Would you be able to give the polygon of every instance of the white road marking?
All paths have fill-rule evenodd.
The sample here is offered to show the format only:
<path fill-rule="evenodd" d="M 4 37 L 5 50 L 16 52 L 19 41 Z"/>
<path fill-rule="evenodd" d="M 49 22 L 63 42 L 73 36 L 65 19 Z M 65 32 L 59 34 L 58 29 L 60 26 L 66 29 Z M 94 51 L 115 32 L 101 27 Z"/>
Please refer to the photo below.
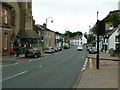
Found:
<path fill-rule="evenodd" d="M 41 64 L 39 67 L 40 68 L 42 68 Z"/>
<path fill-rule="evenodd" d="M 15 63 L 12 65 L 15 65 L 19 63 L 19 62 Z"/>
<path fill-rule="evenodd" d="M 10 66 L 14 64 L 10 64 L 1 66 L 1 67 Z"/>
<path fill-rule="evenodd" d="M 92 59 L 90 57 L 90 68 L 93 68 Z"/>
<path fill-rule="evenodd" d="M 19 73 L 15 75 L 8 77 L 4 79 L 0 80 L 0 82 L 10 79 L 23 74 L 27 73 L 29 71 L 25 71 L 20 73 Z"/>
<path fill-rule="evenodd" d="M 86 58 L 86 60 L 81 71 L 84 71 L 85 70 L 87 66 L 88 58 Z"/>

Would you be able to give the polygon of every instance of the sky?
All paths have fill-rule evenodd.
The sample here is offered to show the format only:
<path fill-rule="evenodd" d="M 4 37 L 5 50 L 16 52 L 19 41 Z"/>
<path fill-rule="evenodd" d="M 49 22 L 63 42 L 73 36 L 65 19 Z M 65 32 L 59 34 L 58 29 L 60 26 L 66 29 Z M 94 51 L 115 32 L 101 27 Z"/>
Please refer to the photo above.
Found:
<path fill-rule="evenodd" d="M 53 31 L 57 31 L 61 33 L 63 33 L 68 30 L 72 32 L 81 31 L 82 33 L 89 32 L 89 28 L 93 26 L 96 23 L 97 19 L 97 11 L 99 12 L 98 15 L 98 19 L 101 20 L 106 17 L 109 13 L 111 11 L 118 10 L 118 4 L 119 0 L 32 0 L 32 11 L 33 19 L 35 19 L 37 25 L 38 24 L 43 25 L 43 23 L 45 23 L 47 18 L 47 27 L 48 28 Z M 51 20 L 53 20 L 53 23 L 51 23 Z M 52 17 L 50 18 L 47 17 Z"/>

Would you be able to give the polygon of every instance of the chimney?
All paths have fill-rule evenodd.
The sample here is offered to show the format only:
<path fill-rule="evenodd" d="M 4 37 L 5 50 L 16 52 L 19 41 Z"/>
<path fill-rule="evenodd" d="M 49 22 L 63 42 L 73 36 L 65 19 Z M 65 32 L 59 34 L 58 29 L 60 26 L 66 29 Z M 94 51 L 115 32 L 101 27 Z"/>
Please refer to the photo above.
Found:
<path fill-rule="evenodd" d="M 46 23 L 43 23 L 43 27 L 46 28 Z"/>

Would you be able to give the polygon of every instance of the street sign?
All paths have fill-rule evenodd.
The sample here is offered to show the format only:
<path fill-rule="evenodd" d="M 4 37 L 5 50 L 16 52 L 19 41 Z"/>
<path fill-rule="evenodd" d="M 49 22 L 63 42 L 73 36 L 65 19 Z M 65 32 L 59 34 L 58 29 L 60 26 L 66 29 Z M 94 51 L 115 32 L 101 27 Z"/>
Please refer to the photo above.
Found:
<path fill-rule="evenodd" d="M 103 21 L 99 21 L 98 19 L 97 24 L 97 34 L 102 35 L 106 34 L 105 33 L 105 22 Z"/>

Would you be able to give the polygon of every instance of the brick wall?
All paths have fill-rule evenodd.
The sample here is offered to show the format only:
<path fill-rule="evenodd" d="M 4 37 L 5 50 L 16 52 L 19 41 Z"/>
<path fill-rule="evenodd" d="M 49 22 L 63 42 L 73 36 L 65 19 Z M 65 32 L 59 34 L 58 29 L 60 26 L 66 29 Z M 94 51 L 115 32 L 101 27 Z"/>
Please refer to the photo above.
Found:
<path fill-rule="evenodd" d="M 11 9 L 9 7 L 2 5 L 2 9 L 1 12 L 2 10 L 1 14 L 2 22 L 1 21 L 2 25 L 0 27 L 1 28 L 0 31 L 0 56 L 1 54 L 4 55 L 8 55 L 10 53 L 10 49 L 11 35 L 11 10 L 10 12 Z M 8 38 L 7 39 L 7 49 L 4 49 L 4 45 L 5 47 L 4 43 L 5 39 L 4 41 L 5 35 L 6 33 Z M 7 23 L 4 22 L 4 18 L 5 20 L 4 16 L 5 8 L 7 11 Z"/>

